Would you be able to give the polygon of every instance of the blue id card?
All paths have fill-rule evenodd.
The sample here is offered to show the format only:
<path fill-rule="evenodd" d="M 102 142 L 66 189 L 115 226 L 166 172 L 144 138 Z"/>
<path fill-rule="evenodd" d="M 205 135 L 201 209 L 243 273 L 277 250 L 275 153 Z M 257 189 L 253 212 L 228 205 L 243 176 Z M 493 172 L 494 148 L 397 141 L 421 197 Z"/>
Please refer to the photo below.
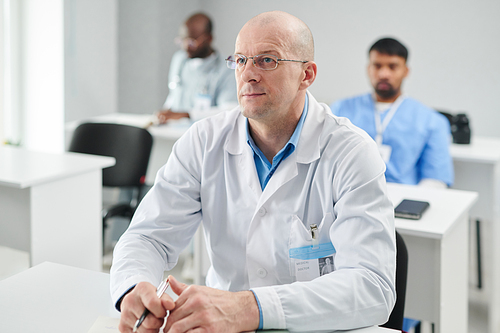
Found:
<path fill-rule="evenodd" d="M 316 245 L 311 245 L 289 249 L 289 256 L 293 264 L 295 276 L 297 281 L 309 281 L 322 275 L 330 273 L 334 270 L 334 258 L 336 251 L 332 243 L 329 242 Z"/>

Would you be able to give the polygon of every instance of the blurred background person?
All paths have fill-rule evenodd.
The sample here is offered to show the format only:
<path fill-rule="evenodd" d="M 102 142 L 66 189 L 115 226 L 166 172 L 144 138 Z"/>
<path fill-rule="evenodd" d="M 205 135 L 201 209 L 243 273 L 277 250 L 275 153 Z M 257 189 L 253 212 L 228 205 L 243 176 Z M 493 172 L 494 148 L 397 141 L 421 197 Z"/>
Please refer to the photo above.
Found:
<path fill-rule="evenodd" d="M 236 86 L 234 74 L 225 64 L 225 58 L 212 48 L 212 31 L 213 25 L 211 20 L 206 14 L 198 13 L 189 17 L 180 29 L 180 36 L 176 38 L 176 42 L 182 49 L 176 52 L 173 57 L 170 66 L 168 80 L 169 93 L 161 111 L 157 113 L 158 122 L 162 124 L 171 119 L 190 118 L 194 120 L 216 113 L 224 109 L 229 109 L 237 105 Z"/>
<path fill-rule="evenodd" d="M 404 79 L 408 76 L 409 70 L 407 66 L 408 52 L 407 48 L 398 41 L 392 38 L 382 38 L 373 44 L 369 50 L 369 62 L 367 71 L 370 82 L 373 87 L 373 92 L 335 102 L 331 106 L 332 111 L 335 115 L 349 118 L 353 124 L 363 129 L 376 141 L 379 151 L 387 166 L 386 177 L 388 182 L 439 187 L 451 186 L 454 178 L 452 160 L 449 150 L 451 139 L 450 123 L 445 116 L 402 93 L 401 88 Z"/>

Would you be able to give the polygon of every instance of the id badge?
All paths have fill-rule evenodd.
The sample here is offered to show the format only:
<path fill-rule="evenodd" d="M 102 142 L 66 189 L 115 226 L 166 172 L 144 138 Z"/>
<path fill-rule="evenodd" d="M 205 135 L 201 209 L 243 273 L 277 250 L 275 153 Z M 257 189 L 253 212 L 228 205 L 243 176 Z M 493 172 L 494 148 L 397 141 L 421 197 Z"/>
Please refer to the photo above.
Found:
<path fill-rule="evenodd" d="M 379 152 L 382 158 L 385 163 L 388 163 L 390 159 L 392 151 L 392 147 L 391 146 L 382 144 L 378 146 Z"/>
<path fill-rule="evenodd" d="M 209 115 L 209 113 L 211 106 L 211 96 L 206 94 L 198 94 L 196 98 L 195 97 L 194 105 L 193 109 L 189 113 L 193 121 L 197 121 L 198 120 L 204 118 Z"/>
<path fill-rule="evenodd" d="M 334 266 L 333 264 L 336 251 L 332 243 L 323 243 L 316 246 L 312 245 L 289 249 L 289 256 L 292 261 L 293 259 L 296 281 L 309 281 L 328 273 L 334 271 Z"/>

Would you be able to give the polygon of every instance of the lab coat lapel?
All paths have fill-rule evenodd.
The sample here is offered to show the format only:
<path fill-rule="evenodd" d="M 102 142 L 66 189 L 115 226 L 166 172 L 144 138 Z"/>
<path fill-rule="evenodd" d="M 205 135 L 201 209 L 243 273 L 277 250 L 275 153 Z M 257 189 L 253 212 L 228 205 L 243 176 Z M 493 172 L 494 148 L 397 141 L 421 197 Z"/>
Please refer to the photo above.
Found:
<path fill-rule="evenodd" d="M 240 169 L 245 176 L 245 180 L 251 192 L 255 197 L 255 201 L 259 200 L 262 194 L 262 191 L 253 158 L 253 153 L 246 141 L 246 118 L 240 115 L 237 120 L 236 126 L 232 133 L 228 136 L 228 140 L 225 147 L 226 151 L 236 159 L 236 167 Z"/>

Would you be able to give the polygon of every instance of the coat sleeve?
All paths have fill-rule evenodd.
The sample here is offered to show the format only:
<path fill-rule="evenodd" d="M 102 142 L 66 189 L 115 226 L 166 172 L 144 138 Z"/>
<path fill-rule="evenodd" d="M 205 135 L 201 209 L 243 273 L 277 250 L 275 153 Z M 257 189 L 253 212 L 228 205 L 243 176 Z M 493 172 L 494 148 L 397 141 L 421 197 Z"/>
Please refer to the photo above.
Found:
<path fill-rule="evenodd" d="M 277 286 L 261 287 L 252 289 L 258 297 L 262 309 L 264 329 L 275 328 L 298 332 L 344 330 L 382 324 L 387 321 L 395 302 L 395 239 L 393 206 L 388 198 L 384 174 L 385 166 L 372 143 L 364 143 L 359 145 L 344 158 L 337 171 L 332 184 L 336 198 L 334 208 L 336 218 L 330 229 L 330 238 L 336 250 L 333 272 L 310 281 Z"/>
<path fill-rule="evenodd" d="M 114 249 L 110 280 L 110 288 L 114 305 L 131 287 L 144 280 L 156 286 L 163 277 L 163 272 L 172 269 L 176 264 L 180 253 L 189 243 L 202 220 L 201 213 L 199 165 L 201 158 L 201 146 L 199 140 L 195 140 L 197 136 L 195 125 L 175 144 L 167 163 L 158 171 L 154 185 L 141 202 L 134 215 L 129 227 L 122 236 Z"/>

